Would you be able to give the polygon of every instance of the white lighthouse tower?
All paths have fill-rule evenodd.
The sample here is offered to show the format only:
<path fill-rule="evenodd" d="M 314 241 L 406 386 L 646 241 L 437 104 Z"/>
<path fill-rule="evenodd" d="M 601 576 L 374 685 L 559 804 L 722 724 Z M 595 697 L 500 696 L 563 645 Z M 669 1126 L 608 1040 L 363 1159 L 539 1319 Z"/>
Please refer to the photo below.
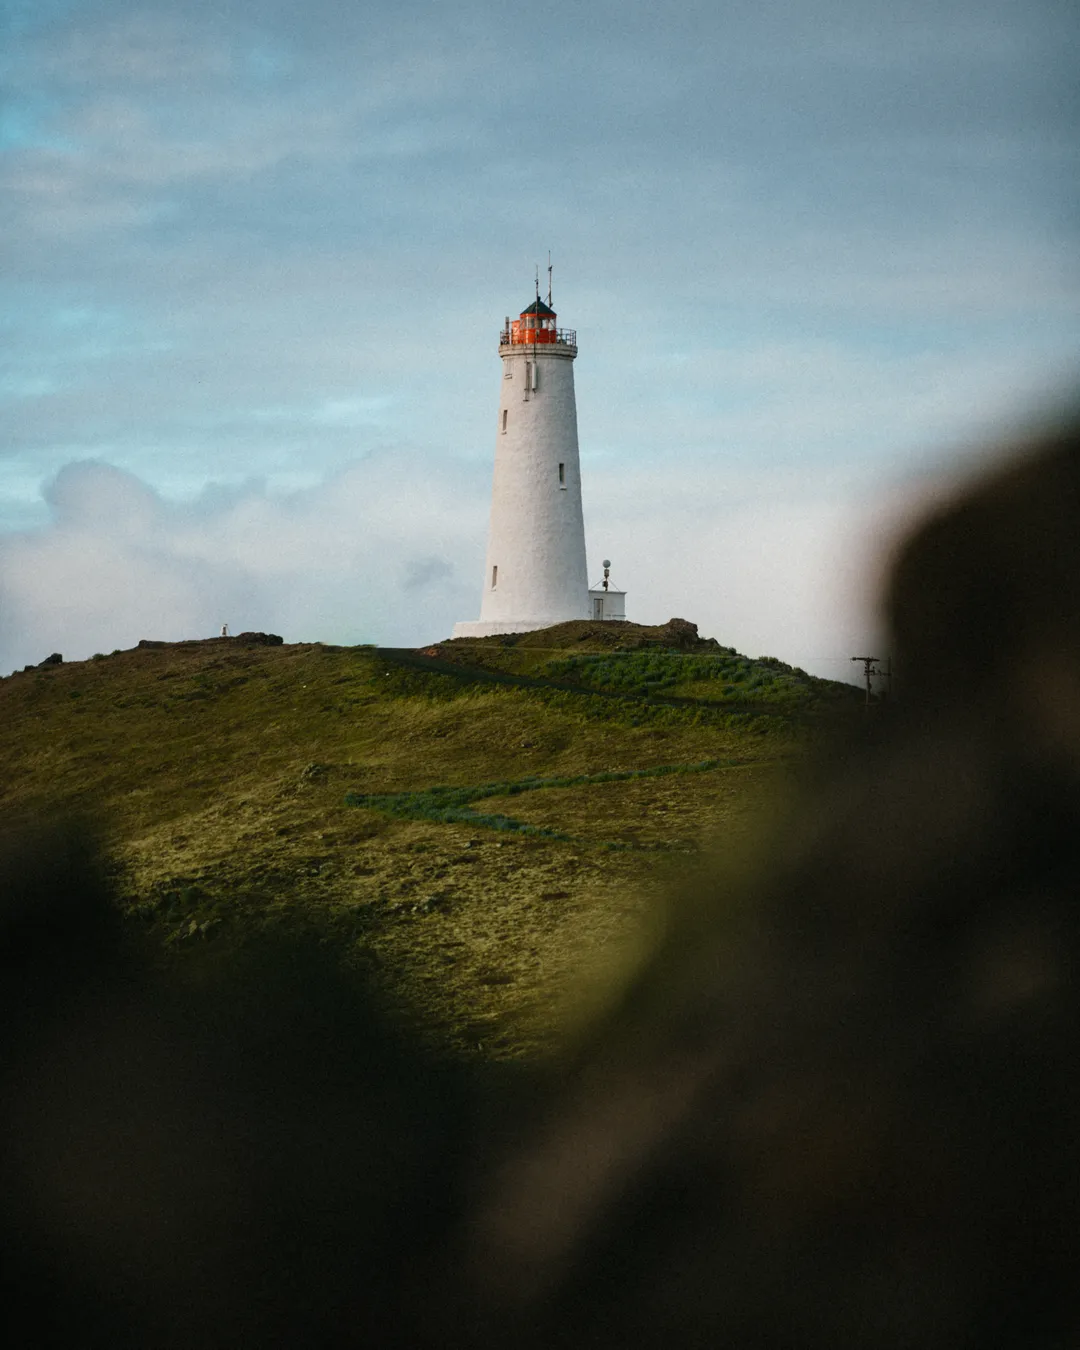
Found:
<path fill-rule="evenodd" d="M 547 305 L 539 297 L 512 323 L 508 320 L 499 340 L 502 371 L 488 545 L 479 622 L 456 623 L 453 637 L 473 637 L 533 630 L 590 615 L 580 478 L 573 363 L 577 353 L 576 332 L 558 328 L 549 290 Z"/>

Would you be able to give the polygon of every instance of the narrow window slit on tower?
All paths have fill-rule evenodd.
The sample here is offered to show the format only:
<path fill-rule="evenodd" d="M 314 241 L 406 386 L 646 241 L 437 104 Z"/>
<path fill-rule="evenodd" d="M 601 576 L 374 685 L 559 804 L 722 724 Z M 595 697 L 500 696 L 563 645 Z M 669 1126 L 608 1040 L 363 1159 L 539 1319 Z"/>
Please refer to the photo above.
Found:
<path fill-rule="evenodd" d="M 561 488 L 566 488 L 565 467 L 565 463 L 559 463 L 558 468 L 558 474 L 559 484 Z"/>
<path fill-rule="evenodd" d="M 493 565 L 492 569 L 491 584 L 492 589 L 496 588 L 497 582 L 497 565 Z"/>
<path fill-rule="evenodd" d="M 502 410 L 501 423 L 501 429 L 504 434 L 507 429 L 508 410 Z"/>

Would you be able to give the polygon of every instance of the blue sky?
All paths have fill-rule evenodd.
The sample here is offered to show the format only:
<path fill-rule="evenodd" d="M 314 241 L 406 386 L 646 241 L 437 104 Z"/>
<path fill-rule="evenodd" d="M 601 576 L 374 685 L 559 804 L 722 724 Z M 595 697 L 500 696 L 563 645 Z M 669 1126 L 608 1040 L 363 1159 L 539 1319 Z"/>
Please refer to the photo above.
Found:
<path fill-rule="evenodd" d="M 965 463 L 1072 396 L 1080 328 L 1079 20 L 1072 0 L 940 0 L 936 3 L 577 3 L 540 9 L 491 3 L 146 3 L 7 0 L 3 66 L 3 442 L 0 446 L 0 671 L 60 650 L 71 659 L 153 638 L 267 627 L 289 639 L 419 644 L 478 614 L 498 389 L 497 329 L 531 298 L 534 265 L 553 253 L 555 309 L 580 335 L 576 372 L 590 570 L 609 555 L 634 617 L 652 623 L 679 613 L 727 643 L 833 674 L 874 635 L 875 548 Z"/>

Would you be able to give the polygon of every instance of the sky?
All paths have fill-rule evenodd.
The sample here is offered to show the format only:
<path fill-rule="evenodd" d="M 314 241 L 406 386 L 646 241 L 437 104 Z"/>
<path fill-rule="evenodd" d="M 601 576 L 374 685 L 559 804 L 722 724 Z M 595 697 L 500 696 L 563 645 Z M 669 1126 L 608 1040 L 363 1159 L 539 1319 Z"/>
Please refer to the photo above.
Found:
<path fill-rule="evenodd" d="M 849 659 L 880 639 L 874 602 L 892 542 L 928 503 L 998 446 L 1074 398 L 1080 334 L 1080 14 L 1073 0 L 692 0 L 553 3 L 291 0 L 4 0 L 1 61 L 0 674 L 60 651 L 69 660 L 136 644 L 257 628 L 294 640 L 420 646 L 479 614 L 499 388 L 498 329 L 531 300 L 551 250 L 558 322 L 579 332 L 575 369 L 590 580 L 607 556 L 635 621 L 655 623 L 676 615 L 751 656 L 770 654 L 832 678 L 859 678 Z"/>

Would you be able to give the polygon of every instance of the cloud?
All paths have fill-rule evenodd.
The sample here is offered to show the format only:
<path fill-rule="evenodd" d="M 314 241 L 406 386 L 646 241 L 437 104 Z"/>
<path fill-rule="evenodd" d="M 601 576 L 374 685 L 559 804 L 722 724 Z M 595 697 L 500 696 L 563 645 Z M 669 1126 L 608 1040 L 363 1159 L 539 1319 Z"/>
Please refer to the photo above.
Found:
<path fill-rule="evenodd" d="M 454 622 L 478 614 L 489 483 L 487 467 L 456 465 L 451 472 L 414 454 L 372 453 L 311 489 L 276 495 L 257 482 L 208 491 L 187 504 L 167 501 L 133 474 L 96 461 L 66 465 L 45 490 L 51 521 L 41 530 L 0 536 L 0 670 L 21 666 L 59 649 L 68 660 L 135 644 L 143 636 L 171 640 L 216 634 L 220 626 L 280 632 L 286 639 L 415 646 L 449 635 Z M 702 460 L 659 474 L 639 468 L 616 474 L 594 470 L 585 476 L 587 536 L 595 581 L 602 556 L 612 557 L 614 581 L 628 591 L 628 617 L 656 623 L 675 615 L 696 621 L 703 632 L 752 655 L 771 654 L 832 678 L 850 678 L 849 657 L 878 638 L 874 614 L 883 544 L 935 489 L 930 479 L 893 487 L 876 486 L 850 471 L 825 478 L 797 468 L 758 475 Z"/>
<path fill-rule="evenodd" d="M 132 474 L 101 462 L 67 464 L 44 491 L 52 518 L 44 529 L 0 535 L 0 669 L 19 667 L 58 649 L 70 660 L 135 644 L 143 637 L 172 640 L 216 634 L 221 626 L 279 632 L 290 641 L 311 640 L 413 644 L 447 635 L 456 618 L 471 616 L 478 605 L 483 556 L 486 476 L 460 468 L 452 474 L 409 456 L 372 455 L 312 489 L 274 497 L 259 483 L 208 493 L 192 503 L 168 502 Z"/>
<path fill-rule="evenodd" d="M 718 468 L 704 459 L 677 465 L 659 479 L 633 469 L 591 496 L 586 479 L 586 521 L 590 544 L 591 581 L 599 580 L 599 559 L 611 557 L 613 579 L 628 592 L 627 617 L 654 624 L 676 615 L 697 622 L 701 633 L 752 656 L 771 655 L 832 679 L 850 679 L 849 657 L 882 637 L 876 608 L 891 541 L 936 490 L 932 477 L 897 485 L 875 482 L 849 469 L 823 476 L 797 466 L 767 473 Z"/>
<path fill-rule="evenodd" d="M 433 557 L 410 561 L 406 566 L 402 587 L 407 592 L 421 591 L 454 575 L 454 567 L 444 559 Z"/>
<path fill-rule="evenodd" d="M 165 513 L 164 505 L 154 492 L 131 475 L 106 464 L 90 461 L 67 464 L 44 489 L 43 495 L 52 512 L 57 530 L 65 534 L 93 533 L 106 525 L 117 537 L 145 542 L 154 535 Z"/>

